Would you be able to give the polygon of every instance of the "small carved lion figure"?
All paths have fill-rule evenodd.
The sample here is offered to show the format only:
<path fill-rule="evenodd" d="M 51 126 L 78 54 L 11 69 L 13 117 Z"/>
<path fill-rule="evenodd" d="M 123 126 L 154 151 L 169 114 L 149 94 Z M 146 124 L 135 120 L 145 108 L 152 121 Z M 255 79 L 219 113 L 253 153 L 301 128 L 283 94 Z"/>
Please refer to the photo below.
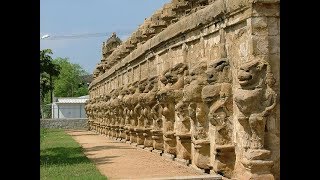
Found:
<path fill-rule="evenodd" d="M 152 107 L 151 111 L 151 115 L 153 122 L 153 129 L 156 130 L 162 130 L 162 107 L 158 102 L 156 105 Z"/>
<path fill-rule="evenodd" d="M 190 124 L 191 120 L 189 116 L 188 108 L 188 104 L 181 101 L 175 106 L 175 107 L 177 118 L 178 116 L 176 123 L 176 131 L 181 134 L 189 134 L 190 132 L 191 125 Z"/>
<path fill-rule="evenodd" d="M 147 93 L 144 93 L 145 88 L 147 84 L 147 78 L 144 79 L 139 81 L 138 87 L 139 91 L 138 90 L 137 98 L 138 100 L 136 105 L 134 109 L 134 113 L 137 114 L 138 118 L 138 127 L 142 128 L 143 126 L 144 128 L 144 106 L 143 108 L 144 102 L 144 95 Z"/>
<path fill-rule="evenodd" d="M 182 88 L 183 88 L 184 85 L 183 80 L 184 82 L 183 76 L 186 69 L 187 71 L 188 67 L 186 64 L 182 63 L 179 63 L 174 66 L 173 67 L 166 70 L 161 74 L 160 80 L 165 86 L 165 88 L 163 89 L 170 90 L 176 90 Z"/>
<path fill-rule="evenodd" d="M 275 81 L 273 78 L 270 68 L 270 66 L 267 62 L 260 60 L 252 60 L 254 61 L 247 62 L 243 64 L 239 67 L 238 74 L 237 78 L 240 86 L 234 93 L 234 100 L 239 110 L 238 119 L 239 123 L 243 126 L 246 133 L 247 138 L 249 138 L 245 140 L 245 147 L 253 149 L 263 149 L 264 145 L 264 134 L 266 122 L 266 118 L 269 114 L 271 110 L 275 107 L 276 103 L 276 94 L 272 88 Z"/>
<path fill-rule="evenodd" d="M 156 99 L 158 100 L 162 107 L 162 114 L 164 117 L 163 121 L 164 125 L 164 131 L 173 131 L 174 117 L 174 107 L 177 102 L 182 98 L 182 89 L 184 86 L 184 77 L 186 70 L 187 72 L 188 66 L 183 63 L 179 63 L 173 66 L 173 67 L 166 70 L 160 75 L 159 80 L 166 86 L 162 88 L 157 92 Z"/>
<path fill-rule="evenodd" d="M 209 108 L 208 117 L 209 122 L 216 128 L 217 133 L 215 139 L 215 143 L 220 145 L 227 144 L 231 144 L 232 122 L 232 92 L 231 77 L 229 61 L 227 58 L 221 58 L 209 64 L 206 72 L 207 76 L 207 81 L 209 84 L 202 89 L 202 95 L 203 101 L 207 104 Z"/>

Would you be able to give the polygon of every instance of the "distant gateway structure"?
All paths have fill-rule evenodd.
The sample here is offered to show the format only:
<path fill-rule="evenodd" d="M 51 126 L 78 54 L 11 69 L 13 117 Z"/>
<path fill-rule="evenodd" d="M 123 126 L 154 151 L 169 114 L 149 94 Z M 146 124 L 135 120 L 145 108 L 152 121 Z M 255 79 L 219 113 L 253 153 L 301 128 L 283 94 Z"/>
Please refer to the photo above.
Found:
<path fill-rule="evenodd" d="M 157 11 L 123 42 L 114 33 L 102 46 L 102 58 L 94 72 L 94 79 L 89 87 L 89 99 L 85 107 L 90 130 L 137 145 L 139 147 L 158 153 L 163 156 L 212 174 L 219 174 L 227 178 L 248 179 L 280 179 L 280 76 L 280 0 L 173 0 Z"/>

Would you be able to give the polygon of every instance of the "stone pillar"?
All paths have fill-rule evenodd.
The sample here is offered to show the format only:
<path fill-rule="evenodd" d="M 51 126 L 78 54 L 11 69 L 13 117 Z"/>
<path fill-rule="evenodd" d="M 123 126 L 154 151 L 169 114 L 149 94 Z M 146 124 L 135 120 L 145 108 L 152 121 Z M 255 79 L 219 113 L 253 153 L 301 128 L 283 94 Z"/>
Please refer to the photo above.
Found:
<path fill-rule="evenodd" d="M 208 134 L 209 124 L 207 118 L 208 108 L 202 100 L 201 93 L 202 89 L 207 83 L 207 77 L 205 72 L 207 68 L 207 63 L 203 61 L 198 63 L 193 67 L 190 71 L 185 77 L 185 85 L 183 91 L 183 102 L 187 104 L 188 106 L 189 117 L 191 121 L 191 138 L 192 146 L 191 144 L 192 160 L 192 166 L 196 168 L 204 169 L 206 171 L 210 169 L 209 162 L 210 164 L 210 143 Z"/>
<path fill-rule="evenodd" d="M 109 102 L 110 96 L 106 94 L 104 96 L 103 109 L 102 107 L 103 111 L 104 125 L 103 133 L 106 137 L 108 132 L 109 114 L 108 108 L 109 106 Z"/>
<path fill-rule="evenodd" d="M 130 108 L 127 106 L 124 110 L 125 121 L 124 128 L 125 142 L 129 141 L 130 143 L 130 118 L 131 120 L 130 112 Z"/>
<path fill-rule="evenodd" d="M 236 81 L 234 84 L 234 96 L 233 100 L 236 105 L 235 112 L 235 118 L 239 125 L 239 130 L 236 132 L 239 137 L 239 158 L 240 160 L 239 167 L 244 173 L 236 175 L 240 178 L 255 179 L 275 179 L 271 171 L 274 164 L 274 160 L 278 152 L 273 152 L 273 160 L 271 157 L 271 151 L 265 145 L 266 130 L 270 130 L 267 126 L 267 121 L 272 121 L 271 117 L 275 118 L 276 115 L 274 110 L 277 104 L 277 93 L 279 93 L 279 77 L 278 68 L 280 60 L 279 57 L 279 26 L 277 25 L 279 16 L 279 1 L 274 0 L 272 1 L 259 1 L 252 4 L 253 9 L 251 17 L 246 20 L 249 27 L 250 33 L 249 56 L 247 62 L 239 62 L 239 66 L 235 67 Z M 274 75 L 276 72 L 277 76 Z"/>
<path fill-rule="evenodd" d="M 106 116 L 107 120 L 106 125 L 106 135 L 109 139 L 111 136 L 110 137 L 111 133 L 111 128 L 112 116 L 110 106 L 110 98 L 106 103 L 106 107 L 105 105 L 106 111 Z"/>
<path fill-rule="evenodd" d="M 144 138 L 145 140 L 144 133 L 144 124 L 145 116 L 143 104 L 144 104 L 144 99 L 143 99 L 145 94 L 144 92 L 147 81 L 147 79 L 144 79 L 140 81 L 139 84 L 138 89 L 139 87 L 138 105 L 136 106 L 135 111 L 137 113 L 138 117 L 137 119 L 138 121 L 137 127 L 135 129 L 137 137 L 137 146 L 141 148 L 145 147 L 144 146 Z"/>
<path fill-rule="evenodd" d="M 152 107 L 151 111 L 153 122 L 152 130 L 151 130 L 153 142 L 153 148 L 154 148 L 153 152 L 155 152 L 161 155 L 163 152 L 164 148 L 163 131 L 162 112 L 162 107 L 157 101 L 157 103 L 156 105 Z"/>
<path fill-rule="evenodd" d="M 124 123 L 123 126 L 123 142 L 126 142 L 130 140 L 129 128 L 130 124 L 130 118 L 131 120 L 130 111 L 131 108 L 130 103 L 130 95 L 131 97 L 130 89 L 131 85 L 130 83 L 126 85 L 123 98 L 122 100 L 123 112 Z"/>
<path fill-rule="evenodd" d="M 144 145 L 145 149 L 149 150 L 149 151 L 153 150 L 153 143 L 152 134 L 151 130 L 153 129 L 153 115 L 151 111 L 151 109 L 155 106 L 157 102 L 156 98 L 156 94 L 158 89 L 158 78 L 157 76 L 153 76 L 153 77 L 148 78 L 148 83 L 145 89 L 144 94 L 144 101 L 143 105 L 144 109 L 144 115 L 145 119 L 144 120 L 144 138 L 145 136 Z"/>
<path fill-rule="evenodd" d="M 127 127 L 126 125 L 127 132 L 128 130 L 129 142 L 132 143 L 136 143 L 136 139 L 134 135 L 135 135 L 134 128 L 136 125 L 137 119 L 136 121 L 137 116 L 134 112 L 134 108 L 136 105 L 136 95 L 135 95 L 137 88 L 137 83 L 138 83 L 137 81 L 133 83 L 129 86 L 129 93 L 127 101 L 128 106 L 128 111 L 129 117 L 128 115 L 129 121 Z"/>
<path fill-rule="evenodd" d="M 131 98 L 131 105 L 133 108 L 134 109 L 130 110 L 130 114 L 132 119 L 131 120 L 131 125 L 129 131 L 130 129 L 130 142 L 134 145 L 138 144 L 137 143 L 137 137 L 135 129 L 137 127 L 138 123 L 138 115 L 137 110 L 138 100 L 139 92 L 140 92 L 138 87 L 139 81 L 135 81 L 132 85 L 134 93 L 132 93 Z"/>
<path fill-rule="evenodd" d="M 264 149 L 264 140 L 266 121 L 269 114 L 276 105 L 276 94 L 272 87 L 274 80 L 271 73 L 270 65 L 265 61 L 258 59 L 241 64 L 238 70 L 238 85 L 234 93 L 234 101 L 237 106 L 236 118 L 244 130 L 238 134 L 242 137 L 241 141 L 242 153 L 241 162 L 247 171 L 246 177 L 259 177 L 264 178 L 273 179 L 273 175 L 269 172 L 274 162 L 270 159 L 271 151 Z"/>
<path fill-rule="evenodd" d="M 214 173 L 222 175 L 231 179 L 235 164 L 235 148 L 232 137 L 233 131 L 233 116 L 232 89 L 232 85 L 231 80 L 232 80 L 229 62 L 228 58 L 221 58 L 209 63 L 206 73 L 208 78 L 207 79 L 208 84 L 202 90 L 202 96 L 203 100 L 209 108 L 208 116 L 209 124 L 209 132 L 210 140 L 211 158 L 210 165 Z"/>
<path fill-rule="evenodd" d="M 177 151 L 176 147 L 177 143 L 175 135 L 175 131 L 174 127 L 175 123 L 175 106 L 182 98 L 183 94 L 182 90 L 184 86 L 184 77 L 185 73 L 188 68 L 187 64 L 182 63 L 178 63 L 172 67 L 162 72 L 161 77 L 160 75 L 160 80 L 165 86 L 159 90 L 158 95 L 157 93 L 157 98 L 160 103 L 162 107 L 163 123 L 163 130 L 164 148 L 164 152 L 163 156 L 172 159 L 176 158 Z"/>
<path fill-rule="evenodd" d="M 144 149 L 149 150 L 147 151 L 152 151 L 153 149 L 153 143 L 151 131 L 152 129 L 152 121 L 150 116 L 151 110 L 149 106 L 146 106 L 144 109 L 144 113 L 145 117 L 144 122 L 144 134 L 143 132 L 144 140 Z"/>
<path fill-rule="evenodd" d="M 120 94 L 118 98 L 119 98 L 119 134 L 118 136 L 119 140 L 124 141 L 125 143 L 126 139 L 125 141 L 126 135 L 125 130 L 124 126 L 125 128 L 125 106 L 123 100 L 124 102 L 124 96 L 126 95 L 126 91 L 127 91 L 126 87 L 123 87 L 120 92 Z"/>
<path fill-rule="evenodd" d="M 175 133 L 177 144 L 177 156 L 175 160 L 176 161 L 186 165 L 190 164 L 191 158 L 191 131 L 190 133 L 191 124 L 190 126 L 191 120 L 188 111 L 188 104 L 181 101 L 176 105 L 175 109 L 176 111 L 176 126 Z"/>
<path fill-rule="evenodd" d="M 163 130 L 164 148 L 164 152 L 163 156 L 168 157 L 166 158 L 174 159 L 176 155 L 176 139 L 174 135 L 175 134 L 174 129 L 174 106 L 174 102 L 166 101 L 169 103 L 166 103 L 162 102 L 163 108 L 162 114 L 163 116 Z"/>

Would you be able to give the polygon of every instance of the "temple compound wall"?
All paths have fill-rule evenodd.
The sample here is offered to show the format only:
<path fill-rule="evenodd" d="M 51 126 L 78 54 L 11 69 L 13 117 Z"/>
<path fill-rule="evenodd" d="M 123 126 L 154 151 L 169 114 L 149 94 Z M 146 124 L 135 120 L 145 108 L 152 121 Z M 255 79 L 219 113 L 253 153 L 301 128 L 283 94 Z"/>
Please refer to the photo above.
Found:
<path fill-rule="evenodd" d="M 154 152 L 171 159 L 213 174 L 219 174 L 227 178 L 246 179 L 280 179 L 280 36 L 280 0 L 173 0 L 157 11 L 123 42 L 114 34 L 102 45 L 102 58 L 94 73 L 94 81 L 89 85 L 90 98 L 86 106 L 89 129 Z"/>
<path fill-rule="evenodd" d="M 88 119 L 86 118 L 74 118 L 70 119 L 40 119 L 40 128 L 47 128 L 52 129 L 50 128 L 67 129 L 79 129 L 86 130 L 88 127 Z"/>

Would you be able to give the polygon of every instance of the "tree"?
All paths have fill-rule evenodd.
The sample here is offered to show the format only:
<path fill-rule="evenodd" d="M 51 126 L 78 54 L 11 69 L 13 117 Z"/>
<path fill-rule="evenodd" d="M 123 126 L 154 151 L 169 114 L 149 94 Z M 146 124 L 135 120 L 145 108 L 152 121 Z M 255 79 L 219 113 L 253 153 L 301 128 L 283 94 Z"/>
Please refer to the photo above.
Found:
<path fill-rule="evenodd" d="M 40 106 L 44 103 L 46 94 L 50 91 L 50 102 L 52 102 L 53 92 L 52 92 L 54 87 L 53 84 L 53 78 L 58 76 L 60 72 L 60 66 L 56 64 L 53 63 L 53 60 L 51 56 L 50 55 L 52 54 L 52 50 L 50 49 L 43 49 L 45 50 L 40 50 Z M 43 111 L 42 107 L 40 107 L 41 115 L 43 114 Z"/>
<path fill-rule="evenodd" d="M 68 58 L 57 58 L 53 60 L 53 62 L 61 67 L 60 73 L 58 77 L 54 78 L 54 92 L 56 97 L 76 97 L 86 95 L 88 94 L 88 90 L 87 86 L 83 81 L 82 76 L 87 75 L 89 74 L 84 70 L 82 68 L 79 64 L 71 63 L 70 63 Z"/>
<path fill-rule="evenodd" d="M 52 50 L 50 49 L 43 49 L 45 50 L 40 50 L 40 90 L 42 98 L 42 100 L 47 92 L 48 94 L 49 90 L 51 95 L 51 100 L 50 100 L 52 103 L 52 97 L 53 83 L 52 78 L 58 76 L 60 72 L 60 66 L 52 62 L 53 60 L 50 54 L 52 54 Z"/>

